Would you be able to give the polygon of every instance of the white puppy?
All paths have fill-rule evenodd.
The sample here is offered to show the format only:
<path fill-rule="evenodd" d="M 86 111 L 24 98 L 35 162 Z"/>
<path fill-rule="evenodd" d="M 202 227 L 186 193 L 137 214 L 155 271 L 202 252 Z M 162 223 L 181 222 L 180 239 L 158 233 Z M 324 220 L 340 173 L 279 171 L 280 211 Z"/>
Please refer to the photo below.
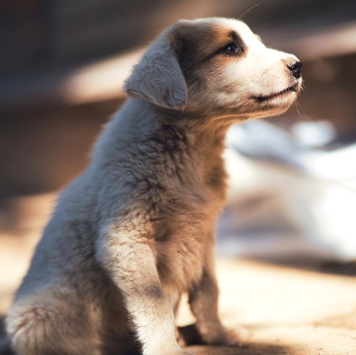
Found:
<path fill-rule="evenodd" d="M 195 329 L 204 343 L 235 345 L 239 339 L 236 332 L 226 330 L 220 322 L 217 307 L 218 292 L 214 270 L 214 223 L 225 201 L 226 175 L 221 155 L 226 131 L 233 123 L 282 113 L 294 102 L 301 85 L 300 70 L 302 65 L 295 56 L 267 48 L 245 23 L 230 19 L 210 18 L 178 22 L 162 33 L 135 67 L 124 88 L 131 97 L 106 127 L 95 147 L 91 163 L 86 171 L 62 192 L 53 215 L 36 250 L 28 273 L 18 291 L 6 319 L 7 330 L 16 353 L 25 355 L 81 354 L 125 354 L 141 351 L 145 354 L 159 355 L 184 354 L 176 339 L 174 316 L 181 295 L 187 292 L 192 311 L 196 318 Z"/>

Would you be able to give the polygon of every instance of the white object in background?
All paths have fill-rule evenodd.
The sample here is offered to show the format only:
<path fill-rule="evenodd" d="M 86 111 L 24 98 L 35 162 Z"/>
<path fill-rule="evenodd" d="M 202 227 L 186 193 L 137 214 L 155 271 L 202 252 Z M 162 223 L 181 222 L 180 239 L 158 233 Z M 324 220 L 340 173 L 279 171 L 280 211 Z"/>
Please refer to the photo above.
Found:
<path fill-rule="evenodd" d="M 330 122 L 326 121 L 319 121 L 315 122 L 307 121 L 309 122 L 302 121 L 295 123 L 292 127 L 292 137 L 301 148 L 315 148 L 322 147 L 331 142 L 335 138 L 336 134 L 335 128 Z"/>
<path fill-rule="evenodd" d="M 318 151 L 307 149 L 307 144 L 295 143 L 292 136 L 270 124 L 260 120 L 248 122 L 244 125 L 234 127 L 229 133 L 227 143 L 229 148 L 226 153 L 227 165 L 230 175 L 230 201 L 227 209 L 237 208 L 238 204 L 255 201 L 264 196 L 269 196 L 270 210 L 255 212 L 261 209 L 258 202 L 255 203 L 255 211 L 250 208 L 247 216 L 244 208 L 240 208 L 238 214 L 229 217 L 223 216 L 218 229 L 220 241 L 217 247 L 226 252 L 274 257 L 279 256 L 303 255 L 325 259 L 348 261 L 356 258 L 356 144 L 333 151 Z M 321 143 L 322 131 L 329 132 L 328 141 L 332 138 L 332 130 L 321 124 L 319 137 L 317 125 L 308 131 L 314 130 L 315 143 Z M 291 228 L 284 231 L 273 229 L 272 219 L 283 222 Z M 265 218 L 272 208 L 273 213 L 256 232 L 256 225 Z M 308 144 L 313 146 L 310 134 Z M 254 212 L 256 219 L 250 219 Z M 241 238 L 236 239 L 240 234 Z"/>

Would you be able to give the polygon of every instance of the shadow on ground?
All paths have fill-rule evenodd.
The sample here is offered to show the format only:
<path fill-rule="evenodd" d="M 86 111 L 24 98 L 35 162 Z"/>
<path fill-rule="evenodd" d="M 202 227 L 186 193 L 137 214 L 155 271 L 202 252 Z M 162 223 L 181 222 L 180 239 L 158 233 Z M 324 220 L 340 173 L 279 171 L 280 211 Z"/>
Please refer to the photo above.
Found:
<path fill-rule="evenodd" d="M 237 261 L 238 260 L 243 260 L 255 262 L 268 264 L 277 266 L 282 267 L 288 269 L 298 269 L 308 271 L 318 272 L 322 274 L 339 275 L 345 276 L 356 277 L 356 260 L 341 262 L 343 261 L 325 261 L 313 259 L 309 259 L 305 257 L 298 257 L 286 259 L 272 259 L 258 258 L 238 257 Z"/>
<path fill-rule="evenodd" d="M 295 352 L 289 346 L 277 345 L 273 344 L 253 343 L 242 344 L 240 347 L 204 346 L 192 346 L 187 348 L 197 355 L 234 355 L 232 354 L 241 355 L 275 355 L 300 354 Z M 302 352 L 299 353 L 302 354 Z"/>

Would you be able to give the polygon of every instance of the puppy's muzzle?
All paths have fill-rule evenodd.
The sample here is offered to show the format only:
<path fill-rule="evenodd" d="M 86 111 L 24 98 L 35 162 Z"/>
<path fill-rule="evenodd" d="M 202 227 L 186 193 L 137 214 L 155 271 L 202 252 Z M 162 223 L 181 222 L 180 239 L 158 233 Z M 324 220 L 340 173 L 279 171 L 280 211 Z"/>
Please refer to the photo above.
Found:
<path fill-rule="evenodd" d="M 297 61 L 295 62 L 294 62 L 289 65 L 288 64 L 288 69 L 292 72 L 292 76 L 293 75 L 295 79 L 299 79 L 301 75 L 301 69 L 303 65 L 302 62 L 298 61 Z"/>

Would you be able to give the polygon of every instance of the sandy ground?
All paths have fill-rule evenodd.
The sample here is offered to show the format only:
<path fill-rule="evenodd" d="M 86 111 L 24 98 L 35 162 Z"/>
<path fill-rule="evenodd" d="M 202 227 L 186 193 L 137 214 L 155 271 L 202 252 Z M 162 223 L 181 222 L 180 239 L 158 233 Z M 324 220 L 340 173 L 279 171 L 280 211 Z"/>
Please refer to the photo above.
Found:
<path fill-rule="evenodd" d="M 245 336 L 239 348 L 221 347 L 193 346 L 188 348 L 195 354 L 214 355 L 224 354 L 259 355 L 285 354 L 294 355 L 356 355 L 356 277 L 329 274 L 310 270 L 249 260 L 218 258 L 217 269 L 221 292 L 220 303 L 221 318 L 226 325 L 232 328 L 243 327 Z M 11 226 L 0 231 L 0 315 L 1 323 L 14 291 L 26 270 L 34 247 L 41 229 L 50 210 L 49 201 L 54 197 L 45 195 L 14 202 L 14 210 L 21 210 L 26 217 L 18 223 L 15 231 Z M 177 319 L 180 325 L 188 324 L 193 320 L 184 301 Z M 0 336 L 0 355 L 6 354 L 1 349 L 6 340 Z M 31 208 L 35 201 L 36 209 Z"/>
<path fill-rule="evenodd" d="M 241 348 L 237 349 L 226 348 L 192 347 L 192 351 L 197 354 L 232 354 L 265 355 L 280 354 L 299 355 L 316 354 L 320 355 L 349 354 L 356 354 L 356 284 L 355 279 L 350 277 L 329 275 L 311 271 L 306 271 L 280 266 L 270 265 L 251 261 L 219 260 L 218 265 L 218 275 L 220 283 L 221 295 L 220 304 L 221 316 L 225 324 L 232 328 L 243 326 L 248 334 L 243 343 Z"/>

